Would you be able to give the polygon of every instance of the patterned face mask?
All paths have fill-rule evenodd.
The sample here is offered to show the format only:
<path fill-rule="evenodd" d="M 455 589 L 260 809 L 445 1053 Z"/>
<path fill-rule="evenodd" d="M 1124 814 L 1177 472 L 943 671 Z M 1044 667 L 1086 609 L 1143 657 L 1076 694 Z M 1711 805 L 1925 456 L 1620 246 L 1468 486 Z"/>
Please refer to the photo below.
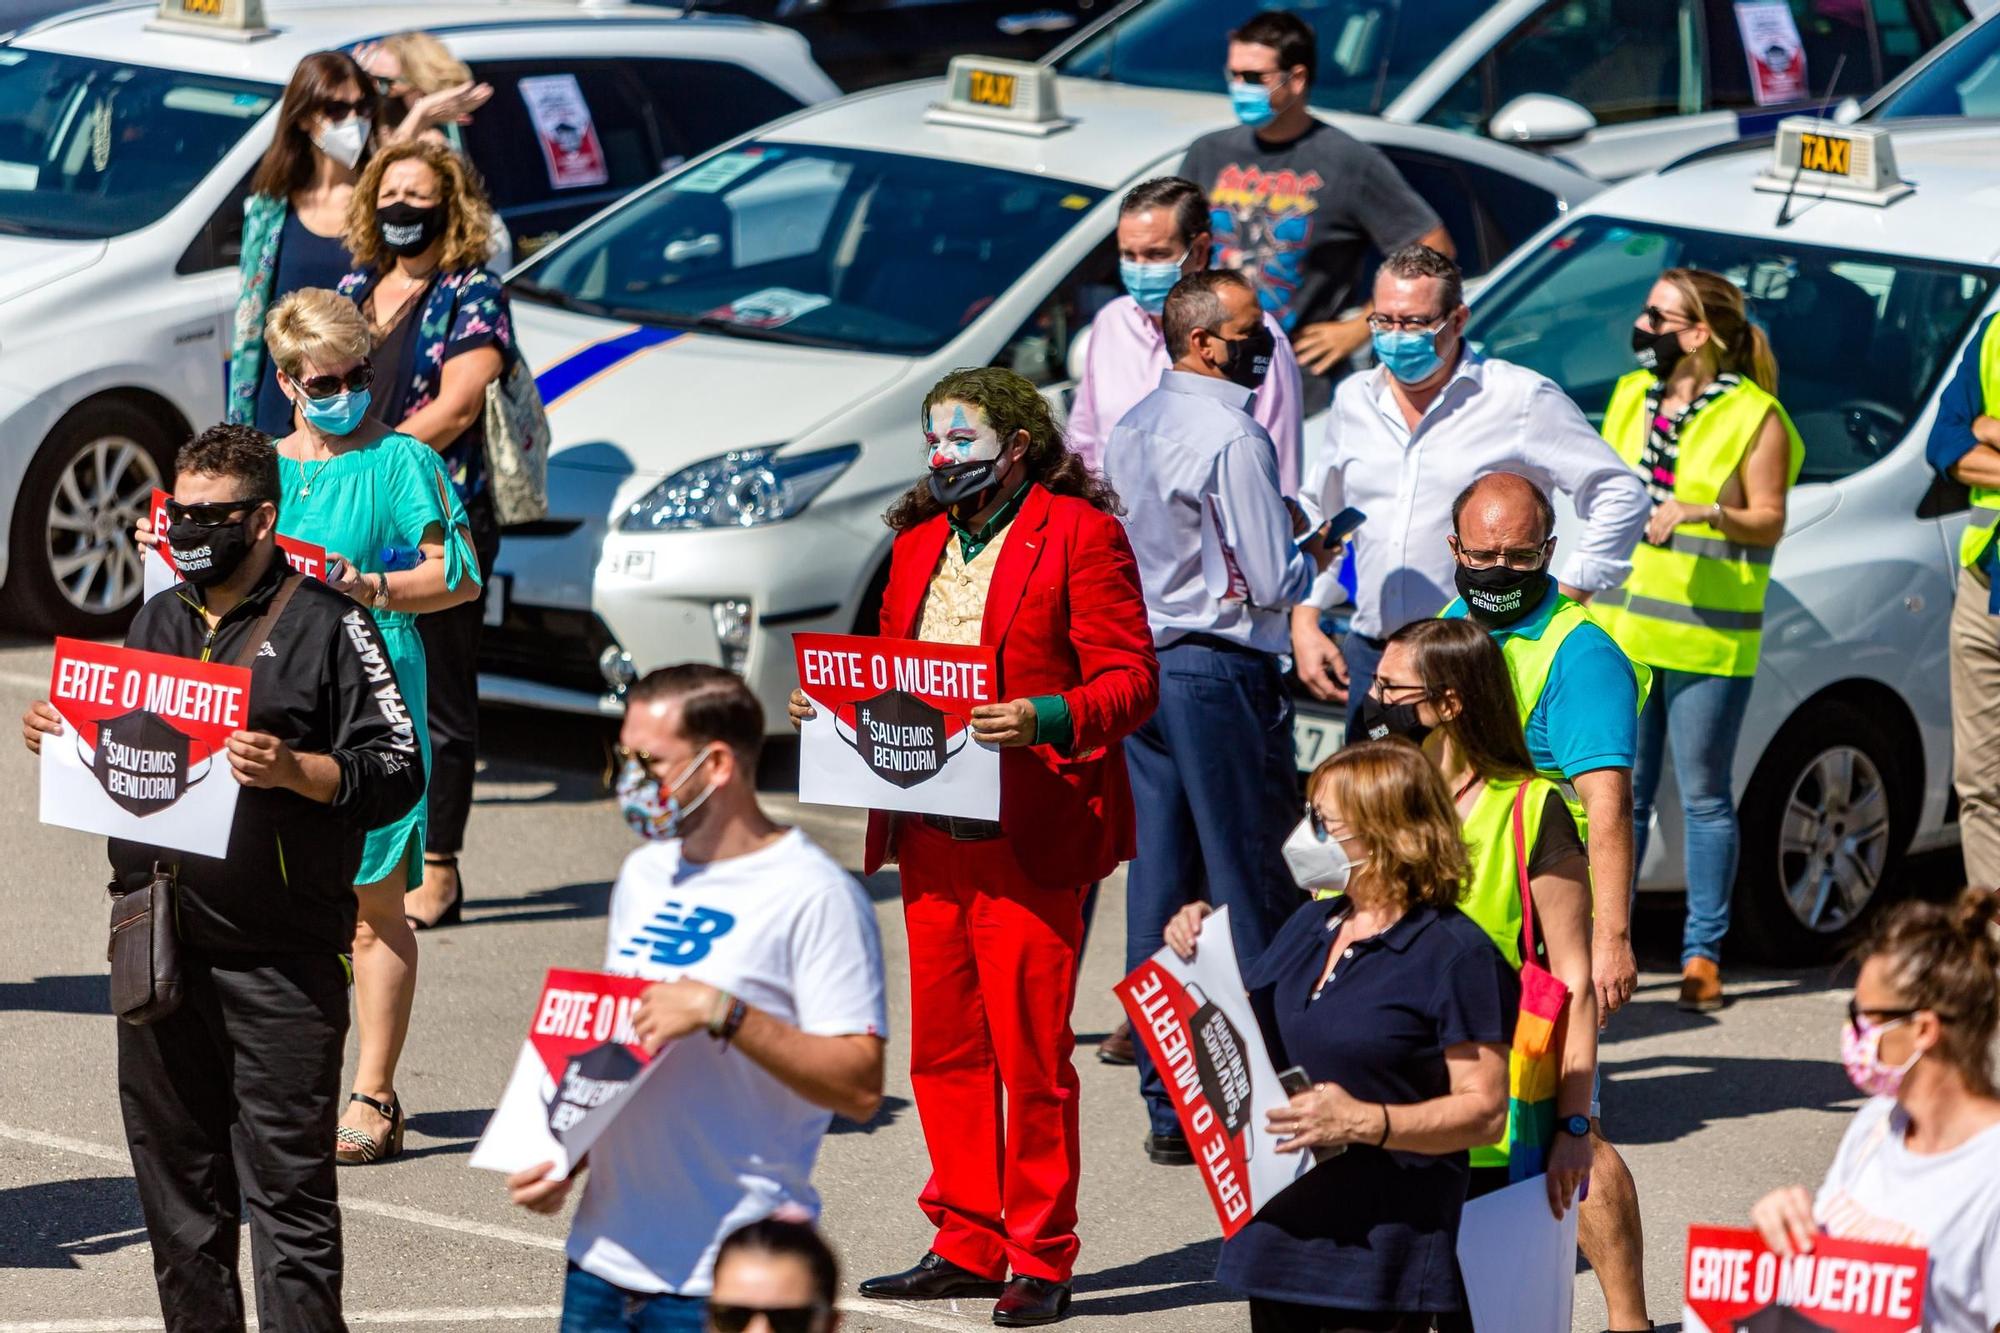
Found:
<path fill-rule="evenodd" d="M 681 837 L 688 818 L 714 793 L 714 783 L 691 803 L 683 805 L 675 794 L 688 780 L 716 747 L 713 743 L 703 748 L 670 785 L 664 785 L 650 774 L 645 765 L 636 758 L 627 761 L 617 783 L 617 793 L 624 818 L 635 834 L 648 841 L 666 841 Z"/>

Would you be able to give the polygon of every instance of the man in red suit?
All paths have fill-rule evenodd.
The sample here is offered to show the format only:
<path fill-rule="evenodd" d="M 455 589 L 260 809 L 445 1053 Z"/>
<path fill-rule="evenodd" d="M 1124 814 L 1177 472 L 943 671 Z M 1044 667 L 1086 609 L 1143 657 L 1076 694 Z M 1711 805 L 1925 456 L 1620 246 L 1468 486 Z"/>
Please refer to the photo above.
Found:
<path fill-rule="evenodd" d="M 974 739 L 1002 748 L 1000 821 L 870 812 L 865 869 L 900 861 L 912 980 L 912 1084 L 934 1170 L 918 1201 L 938 1234 L 915 1268 L 861 1283 L 863 1296 L 907 1300 L 997 1294 L 994 1323 L 1009 1327 L 1054 1322 L 1067 1311 L 1078 1240 L 1075 1234 L 1080 1132 L 1070 1019 L 1081 947 L 1083 892 L 1135 852 L 1135 819 L 1120 741 L 1152 714 L 1159 684 L 1142 592 L 1115 495 L 1067 449 L 1045 401 L 1028 381 L 1004 369 L 976 368 L 947 374 L 924 400 L 928 476 L 893 504 L 884 519 L 897 533 L 879 620 L 883 636 L 998 648 L 1001 701 L 971 712 Z M 813 713 L 805 694 L 792 694 L 794 723 Z"/>

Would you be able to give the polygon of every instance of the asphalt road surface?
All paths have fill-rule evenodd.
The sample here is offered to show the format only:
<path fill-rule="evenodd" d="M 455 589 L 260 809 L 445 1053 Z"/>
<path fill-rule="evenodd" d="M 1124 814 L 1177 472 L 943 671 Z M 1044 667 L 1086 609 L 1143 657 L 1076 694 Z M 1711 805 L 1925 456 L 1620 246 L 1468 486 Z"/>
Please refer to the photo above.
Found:
<path fill-rule="evenodd" d="M 416 1018 L 398 1083 L 410 1115 L 407 1151 L 395 1163 L 342 1171 L 348 1319 L 356 1328 L 455 1331 L 552 1328 L 559 1308 L 565 1223 L 512 1209 L 496 1176 L 467 1168 L 466 1159 L 506 1080 L 546 966 L 600 966 L 610 884 L 632 841 L 602 787 L 607 728 L 578 720 L 499 712 L 488 714 L 488 743 L 463 865 L 471 900 L 463 927 L 424 936 Z M 0 752 L 0 825 L 9 831 L 0 905 L 0 1054 L 0 1333 L 116 1333 L 160 1328 L 150 1264 L 117 1112 L 104 951 L 102 840 L 38 824 L 35 770 L 10 733 Z M 1832 968 L 1727 971 L 1733 1003 L 1718 1016 L 1683 1015 L 1674 1009 L 1677 903 L 1641 906 L 1642 983 L 1634 1003 L 1615 1019 L 1603 1047 L 1605 1122 L 1637 1175 L 1646 1222 L 1646 1277 L 1652 1312 L 1662 1329 L 1678 1328 L 1683 1238 L 1690 1222 L 1741 1224 L 1752 1200 L 1779 1183 L 1818 1182 L 1857 1100 L 1836 1058 L 1846 992 Z M 1150 1166 L 1139 1147 L 1145 1124 L 1132 1071 L 1101 1066 L 1088 1049 L 1117 1019 L 1111 991 L 1123 960 L 1122 879 L 1104 888 L 1076 1010 L 1085 1144 L 1074 1326 L 1197 1331 L 1248 1327 L 1242 1307 L 1210 1281 L 1219 1246 L 1217 1225 L 1194 1170 Z M 847 1283 L 914 1262 L 929 1239 L 914 1200 L 928 1167 L 897 1032 L 907 1025 L 906 952 L 893 871 L 868 882 L 882 925 L 893 1031 L 885 1109 L 865 1127 L 836 1121 L 816 1176 Z M 985 1302 L 885 1306 L 849 1297 L 842 1303 L 850 1333 L 991 1328 Z M 860 865 L 860 821 L 850 812 L 798 806 L 777 771 L 765 775 L 773 815 L 801 823 L 852 869 Z M 11 720 L 48 681 L 47 645 L 0 640 L 0 707 Z M 1574 1329 L 1605 1327 L 1595 1279 L 1578 1273 Z M 1914 869 L 1912 881 L 1935 890 L 1958 872 L 1948 856 Z"/>

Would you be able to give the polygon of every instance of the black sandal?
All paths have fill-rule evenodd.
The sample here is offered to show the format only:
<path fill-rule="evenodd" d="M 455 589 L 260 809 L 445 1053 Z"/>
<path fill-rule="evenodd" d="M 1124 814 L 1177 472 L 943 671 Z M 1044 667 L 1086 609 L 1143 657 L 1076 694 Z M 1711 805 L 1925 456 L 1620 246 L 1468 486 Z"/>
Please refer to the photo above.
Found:
<path fill-rule="evenodd" d="M 336 1127 L 336 1164 L 343 1166 L 368 1165 L 388 1160 L 400 1154 L 404 1145 L 404 1118 L 399 1098 L 393 1096 L 388 1104 L 363 1094 L 351 1093 L 348 1101 L 364 1103 L 390 1122 L 388 1134 L 379 1142 L 366 1132 L 342 1125 Z"/>
<path fill-rule="evenodd" d="M 461 924 L 465 890 L 456 855 L 441 857 L 426 855 L 422 862 L 427 866 L 448 866 L 454 873 L 455 892 L 452 900 L 445 910 L 434 920 L 427 920 L 405 912 L 405 919 L 413 930 L 419 931 Z"/>

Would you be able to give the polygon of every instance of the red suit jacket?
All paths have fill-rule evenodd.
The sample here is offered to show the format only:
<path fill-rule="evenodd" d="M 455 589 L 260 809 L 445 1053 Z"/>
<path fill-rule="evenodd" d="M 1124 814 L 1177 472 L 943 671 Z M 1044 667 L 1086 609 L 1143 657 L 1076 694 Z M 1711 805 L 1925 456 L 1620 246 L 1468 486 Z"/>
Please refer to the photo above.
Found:
<path fill-rule="evenodd" d="M 1019 863 L 1030 879 L 1049 887 L 1081 887 L 1105 876 L 1136 853 L 1134 812 L 1121 740 L 1151 716 L 1158 699 L 1158 669 L 1135 560 L 1120 521 L 1075 497 L 1058 496 L 1035 484 L 1003 535 L 983 615 L 981 644 L 998 647 L 999 700 L 1060 693 L 1069 707 L 1074 742 L 1068 755 L 1046 745 L 1008 747 L 1001 752 L 1001 822 Z M 947 517 L 940 514 L 896 537 L 879 617 L 883 637 L 910 638 L 917 633 L 923 603 L 951 533 Z M 864 870 L 877 871 L 892 850 L 895 815 L 870 811 Z"/>

